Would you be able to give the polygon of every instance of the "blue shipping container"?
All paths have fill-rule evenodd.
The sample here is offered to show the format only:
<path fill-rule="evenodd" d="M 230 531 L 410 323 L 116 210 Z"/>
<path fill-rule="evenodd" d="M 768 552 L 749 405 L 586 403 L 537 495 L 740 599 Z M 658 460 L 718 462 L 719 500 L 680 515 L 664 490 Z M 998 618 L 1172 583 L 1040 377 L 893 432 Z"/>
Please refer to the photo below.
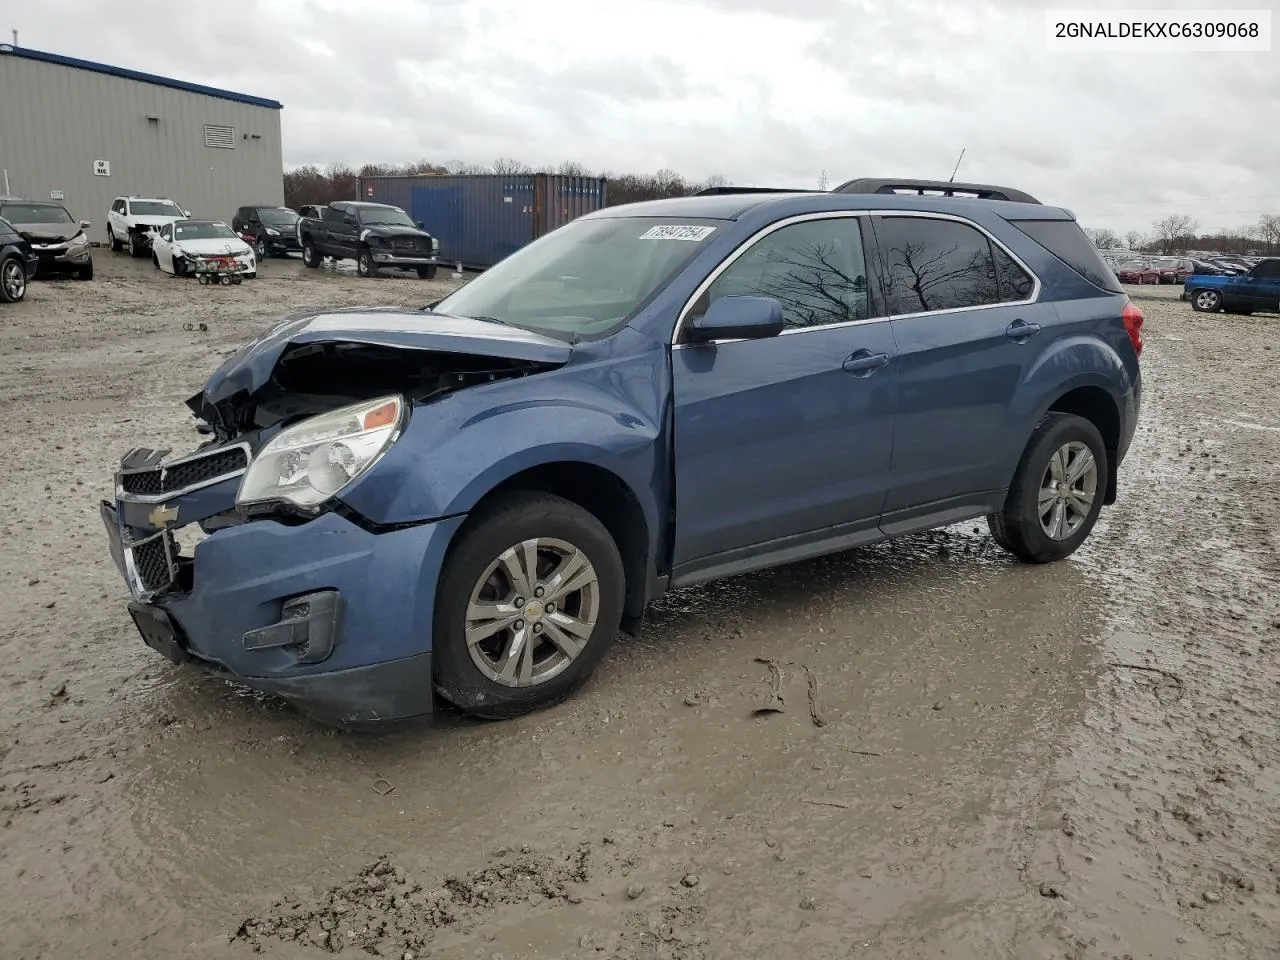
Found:
<path fill-rule="evenodd" d="M 458 262 L 473 269 L 486 269 L 553 228 L 604 206 L 606 183 L 602 178 L 576 177 L 545 174 L 491 175 L 384 177 L 360 178 L 359 200 L 392 204 L 404 209 L 439 241 L 441 260 Z"/>

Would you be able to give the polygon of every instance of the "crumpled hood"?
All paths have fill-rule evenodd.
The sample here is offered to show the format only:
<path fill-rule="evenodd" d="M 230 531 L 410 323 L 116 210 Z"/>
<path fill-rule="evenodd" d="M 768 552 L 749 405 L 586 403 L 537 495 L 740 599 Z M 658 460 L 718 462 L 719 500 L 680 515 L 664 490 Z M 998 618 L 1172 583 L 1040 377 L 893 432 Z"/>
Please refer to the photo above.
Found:
<path fill-rule="evenodd" d="M 39 223 L 27 224 L 11 221 L 14 227 L 24 238 L 33 243 L 51 243 L 67 241 L 80 234 L 81 228 L 76 224 L 55 224 Z"/>
<path fill-rule="evenodd" d="M 321 343 L 354 343 L 548 363 L 566 363 L 574 353 L 571 345 L 563 341 L 517 328 L 461 317 L 404 308 L 357 307 L 316 314 L 310 313 L 286 319 L 226 359 L 205 384 L 203 392 L 187 402 L 198 414 L 203 403 L 216 404 L 242 391 L 252 394 L 268 383 L 280 357 L 290 345 Z"/>
<path fill-rule="evenodd" d="M 243 240 L 223 237 L 222 238 L 182 239 L 175 241 L 174 246 L 183 253 L 195 256 L 235 255 L 240 256 L 251 252 L 251 248 Z"/>
<path fill-rule="evenodd" d="M 361 237 L 372 235 L 388 238 L 405 237 L 404 236 L 430 238 L 429 232 L 413 227 L 398 225 L 385 225 L 379 224 L 361 228 Z"/>

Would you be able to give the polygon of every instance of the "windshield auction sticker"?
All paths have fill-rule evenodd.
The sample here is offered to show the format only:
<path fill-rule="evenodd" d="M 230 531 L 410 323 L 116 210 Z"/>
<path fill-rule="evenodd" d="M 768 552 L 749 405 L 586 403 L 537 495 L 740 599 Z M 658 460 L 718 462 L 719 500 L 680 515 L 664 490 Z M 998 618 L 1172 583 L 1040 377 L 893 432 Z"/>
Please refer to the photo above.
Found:
<path fill-rule="evenodd" d="M 659 225 L 651 228 L 640 236 L 639 239 L 676 240 L 699 242 L 703 240 L 714 232 L 716 228 L 712 226 L 674 225 Z"/>

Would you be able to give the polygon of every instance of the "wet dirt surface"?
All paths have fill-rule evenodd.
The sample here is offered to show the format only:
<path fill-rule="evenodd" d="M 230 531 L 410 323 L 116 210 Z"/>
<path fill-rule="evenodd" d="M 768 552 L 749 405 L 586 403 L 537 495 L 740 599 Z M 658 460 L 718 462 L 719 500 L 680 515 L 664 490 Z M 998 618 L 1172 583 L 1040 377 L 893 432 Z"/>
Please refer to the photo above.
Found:
<path fill-rule="evenodd" d="M 1044 568 L 1013 563 L 976 523 L 672 594 L 655 608 L 640 639 L 622 639 L 593 681 L 565 705 L 515 721 L 485 725 L 443 714 L 434 728 L 374 737 L 328 732 L 279 703 L 162 661 L 137 640 L 95 510 L 119 454 L 135 444 L 189 449 L 198 441 L 182 405 L 222 357 L 286 312 L 323 305 L 426 302 L 448 288 L 448 281 L 360 280 L 345 271 L 274 261 L 243 287 L 205 289 L 98 250 L 98 280 L 34 283 L 25 303 L 0 313 L 0 446 L 9 452 L 0 637 L 0 958 L 321 957 L 327 955 L 453 958 L 1247 958 L 1276 957 L 1280 938 L 1280 739 L 1276 734 L 1280 639 L 1280 501 L 1267 466 L 1280 460 L 1275 368 L 1280 318 L 1195 315 L 1172 288 L 1134 288 L 1148 319 L 1144 421 L 1121 475 L 1121 497 L 1074 559 Z"/>

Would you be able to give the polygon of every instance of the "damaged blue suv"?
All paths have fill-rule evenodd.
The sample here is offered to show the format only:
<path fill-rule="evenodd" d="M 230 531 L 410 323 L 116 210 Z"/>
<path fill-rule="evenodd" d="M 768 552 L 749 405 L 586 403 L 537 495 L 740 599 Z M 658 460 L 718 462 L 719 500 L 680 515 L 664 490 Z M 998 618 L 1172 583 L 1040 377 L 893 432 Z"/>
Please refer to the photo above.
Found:
<path fill-rule="evenodd" d="M 1141 317 L 1070 214 L 1011 188 L 925 181 L 857 180 L 822 194 L 746 189 L 604 209 L 571 222 L 525 247 L 450 295 L 422 309 L 345 309 L 290 318 L 229 357 L 188 404 L 208 442 L 181 457 L 139 448 L 122 458 L 112 501 L 101 504 L 111 552 L 134 598 L 128 607 L 145 643 L 176 662 L 195 664 L 288 700 L 323 722 L 350 727 L 430 715 L 438 697 L 477 717 L 508 718 L 566 697 L 602 660 L 620 629 L 637 631 L 647 604 L 671 589 L 985 516 L 996 542 L 1024 562 L 1060 561 L 1078 548 L 1118 491 L 1117 476 L 1140 414 Z M 188 556 L 174 533 L 194 523 L 203 535 Z"/>

